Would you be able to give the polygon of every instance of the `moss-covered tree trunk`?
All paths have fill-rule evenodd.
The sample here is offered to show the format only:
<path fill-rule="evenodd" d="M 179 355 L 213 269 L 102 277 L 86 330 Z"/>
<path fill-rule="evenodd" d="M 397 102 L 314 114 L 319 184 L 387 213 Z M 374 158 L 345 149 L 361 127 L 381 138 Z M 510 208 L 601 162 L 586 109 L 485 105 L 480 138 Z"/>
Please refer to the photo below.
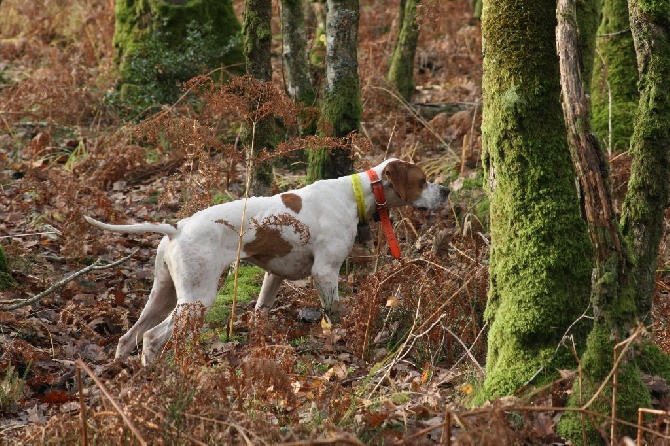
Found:
<path fill-rule="evenodd" d="M 319 132 L 323 135 L 341 137 L 359 129 L 362 111 L 361 98 L 358 73 L 357 50 L 359 15 L 359 7 L 358 0 L 327 0 L 326 33 L 326 78 L 321 106 L 322 115 Z M 334 178 L 349 174 L 353 169 L 352 161 L 348 150 L 341 148 L 328 152 L 323 149 L 310 151 L 307 176 L 309 183 L 324 178 Z"/>
<path fill-rule="evenodd" d="M 649 322 L 655 283 L 658 251 L 663 229 L 664 212 L 670 201 L 669 187 L 670 169 L 670 2 L 659 0 L 628 0 L 639 73 L 640 98 L 630 152 L 632 163 L 629 184 L 622 210 L 622 230 L 631 249 L 633 265 L 629 274 L 633 279 L 625 291 L 635 295 L 638 313 L 643 320 Z"/>
<path fill-rule="evenodd" d="M 281 0 L 281 13 L 282 39 L 283 47 L 282 56 L 285 86 L 288 93 L 295 101 L 309 107 L 315 106 L 316 94 L 310 73 L 310 68 L 308 56 L 305 23 L 304 0 Z M 304 135 L 316 133 L 316 121 L 306 116 L 301 120 L 300 131 Z"/>
<path fill-rule="evenodd" d="M 402 97 L 409 102 L 411 98 L 414 88 L 413 73 L 414 75 L 414 61 L 419 34 L 419 27 L 417 21 L 417 7 L 420 3 L 420 0 L 406 0 L 400 4 L 403 9 L 401 26 L 394 50 L 392 54 L 387 79 L 390 84 L 394 86 Z"/>
<path fill-rule="evenodd" d="M 245 4 L 242 31 L 244 42 L 244 54 L 248 74 L 263 82 L 268 82 L 272 81 L 271 48 L 272 35 L 270 23 L 272 15 L 272 0 L 245 0 Z M 266 117 L 246 127 L 243 134 L 248 169 L 252 176 L 249 194 L 255 196 L 270 195 L 272 187 L 271 167 L 269 163 L 256 164 L 255 160 L 261 151 L 272 150 L 274 127 L 273 117 Z"/>
<path fill-rule="evenodd" d="M 588 306 L 592 258 L 592 249 L 581 213 L 575 183 L 575 173 L 568 148 L 560 102 L 559 66 L 555 48 L 556 0 L 493 0 L 484 2 L 482 29 L 484 45 L 483 104 L 483 163 L 487 174 L 490 199 L 491 232 L 490 287 L 485 316 L 489 324 L 487 373 L 480 399 L 511 394 L 542 369 L 543 376 L 552 375 L 555 369 L 571 361 L 569 352 L 562 350 L 554 357 L 554 353 L 566 330 Z M 582 345 L 586 330 L 582 327 L 572 332 Z"/>
<path fill-rule="evenodd" d="M 120 78 L 119 92 L 122 100 L 140 108 L 160 103 L 168 103 L 177 99 L 180 93 L 179 84 L 193 77 L 224 65 L 230 67 L 234 73 L 241 73 L 243 60 L 239 36 L 240 25 L 234 13 L 231 0 L 115 0 L 115 26 L 114 43 Z"/>
<path fill-rule="evenodd" d="M 591 93 L 593 131 L 607 149 L 615 151 L 623 151 L 628 150 L 630 138 L 633 132 L 634 118 L 638 103 L 637 76 L 634 45 L 630 30 L 627 0 L 603 0 L 602 17 L 598 31 L 597 46 L 598 55 L 595 59 Z"/>

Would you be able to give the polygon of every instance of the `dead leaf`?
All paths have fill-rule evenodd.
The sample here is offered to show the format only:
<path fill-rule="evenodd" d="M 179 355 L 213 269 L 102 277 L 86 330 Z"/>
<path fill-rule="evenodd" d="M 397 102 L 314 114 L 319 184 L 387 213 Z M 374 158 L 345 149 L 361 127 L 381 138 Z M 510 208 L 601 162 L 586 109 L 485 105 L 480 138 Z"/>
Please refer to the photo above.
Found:
<path fill-rule="evenodd" d="M 396 296 L 392 295 L 393 296 L 388 297 L 386 303 L 386 307 L 388 307 L 395 308 L 399 306 L 399 300 Z"/>
<path fill-rule="evenodd" d="M 348 373 L 347 369 L 344 363 L 338 362 L 332 367 L 324 373 L 323 378 L 329 380 L 333 376 L 341 380 L 347 377 Z"/>

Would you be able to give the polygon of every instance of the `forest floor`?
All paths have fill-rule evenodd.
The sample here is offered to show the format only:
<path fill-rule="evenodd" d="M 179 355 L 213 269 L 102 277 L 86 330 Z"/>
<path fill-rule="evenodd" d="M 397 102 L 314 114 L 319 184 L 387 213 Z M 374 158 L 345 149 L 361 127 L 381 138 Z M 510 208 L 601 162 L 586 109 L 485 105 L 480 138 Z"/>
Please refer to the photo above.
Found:
<path fill-rule="evenodd" d="M 245 164 L 231 154 L 238 151 L 239 116 L 217 109 L 212 98 L 200 98 L 212 108 L 196 110 L 184 101 L 129 117 L 113 100 L 113 0 L 4 0 L 0 9 L 0 241 L 17 286 L 0 293 L 0 440 L 4 444 L 83 444 L 85 424 L 87 439 L 98 444 L 385 444 L 566 444 L 553 430 L 575 376 L 573 371 L 543 388 L 471 409 L 468 403 L 482 381 L 486 354 L 486 327 L 482 318 L 486 301 L 488 250 L 487 200 L 481 186 L 481 39 L 479 22 L 471 17 L 471 0 L 425 2 L 422 13 L 414 107 L 405 106 L 392 95 L 384 78 L 397 29 L 398 1 L 362 1 L 359 60 L 364 114 L 361 132 L 372 144 L 354 146 L 354 162 L 359 171 L 393 155 L 419 163 L 434 181 L 450 185 L 452 193 L 444 210 L 427 215 L 406 208 L 392 212 L 404 258 L 392 261 L 373 226 L 373 243 L 355 247 L 339 278 L 348 311 L 339 325 L 305 322 L 298 317 L 305 308 L 318 308 L 318 296 L 308 280 L 286 283 L 268 315 L 255 315 L 252 305 L 263 273 L 252 267 L 241 268 L 235 313 L 230 315 L 233 274 L 224 274 L 216 307 L 208 316 L 196 311 L 173 336 L 164 354 L 152 365 L 142 368 L 136 355 L 121 363 L 113 360 L 117 340 L 137 319 L 151 287 L 157 235 L 121 235 L 98 231 L 85 223 L 84 214 L 111 222 L 174 221 L 210 204 L 239 198 L 244 191 Z M 663 239 L 652 336 L 666 352 L 670 352 L 666 325 L 670 316 L 667 235 Z M 282 156 L 272 173 L 276 191 L 305 184 L 304 157 Z M 628 172 L 627 154 L 618 154 L 611 162 L 616 197 L 623 197 Z M 8 303 L 28 299 L 96 261 L 104 268 L 91 270 L 36 300 L 8 310 Z M 275 84 L 283 91 L 278 30 L 274 40 Z M 648 376 L 648 384 L 667 396 L 662 384 Z M 657 407 L 667 410 L 667 398 L 658 397 Z M 244 2 L 234 2 L 239 14 Z"/>

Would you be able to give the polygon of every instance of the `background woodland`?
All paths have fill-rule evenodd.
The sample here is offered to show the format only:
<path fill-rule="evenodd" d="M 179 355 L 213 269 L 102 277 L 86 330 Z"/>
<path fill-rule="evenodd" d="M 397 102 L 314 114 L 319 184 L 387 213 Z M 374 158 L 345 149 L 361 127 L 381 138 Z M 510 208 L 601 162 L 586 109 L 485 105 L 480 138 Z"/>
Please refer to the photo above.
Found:
<path fill-rule="evenodd" d="M 123 0 L 4 0 L 0 2 L 0 186 L 0 396 L 0 437 L 5 443 L 38 444 L 144 444 L 524 444 L 609 443 L 640 434 L 644 444 L 665 444 L 669 395 L 668 288 L 667 211 L 663 210 L 657 266 L 651 273 L 648 308 L 638 306 L 612 322 L 608 312 L 625 290 L 608 299 L 608 282 L 591 278 L 628 264 L 590 263 L 574 276 L 567 272 L 545 319 L 523 312 L 525 291 L 511 293 L 520 296 L 511 323 L 500 309 L 510 292 L 495 286 L 511 276 L 521 287 L 534 281 L 516 280 L 515 270 L 541 277 L 543 260 L 524 268 L 497 243 L 506 237 L 503 226 L 527 214 L 523 207 L 511 212 L 499 194 L 525 195 L 534 203 L 543 203 L 550 187 L 530 182 L 508 190 L 505 181 L 515 139 L 513 121 L 530 109 L 539 123 L 528 127 L 546 143 L 556 136 L 564 142 L 537 152 L 547 178 L 565 167 L 566 194 L 573 194 L 580 163 L 570 156 L 565 128 L 551 125 L 553 119 L 563 119 L 554 35 L 556 16 L 548 1 L 537 2 L 535 50 L 505 66 L 492 56 L 518 35 L 498 25 L 513 1 L 484 2 L 484 8 L 469 0 L 327 2 L 358 10 L 357 56 L 330 53 L 325 44 L 325 3 L 257 0 L 222 2 L 216 17 L 235 12 L 236 20 L 197 26 L 167 8 L 141 47 L 132 42 L 134 17 Z M 392 215 L 404 258 L 393 262 L 373 225 L 373 243 L 356 246 L 339 277 L 349 312 L 335 327 L 302 321 L 302 309 L 318 307 L 318 296 L 307 280 L 284 285 L 274 309 L 262 319 L 252 313 L 263 272 L 247 265 L 240 269 L 232 318 L 232 274 L 222 278 L 216 307 L 186 322 L 157 364 L 142 369 L 137 358 L 119 364 L 112 361 L 116 340 L 136 321 L 151 286 L 153 258 L 159 235 L 125 236 L 95 231 L 83 221 L 83 214 L 112 222 L 175 221 L 205 207 L 245 196 L 280 192 L 347 169 L 362 170 L 392 155 L 420 164 L 432 179 L 453 191 L 443 211 L 427 215 L 405 208 Z M 590 18 L 599 47 L 572 52 L 593 57 L 593 72 L 581 61 L 593 110 L 592 128 L 599 141 L 613 221 L 622 212 L 631 173 L 630 141 L 639 94 L 637 78 L 629 86 L 613 55 L 635 56 L 626 1 L 583 2 L 611 18 L 601 22 L 597 13 Z M 537 259 L 563 249 L 600 260 L 594 220 L 588 218 L 588 189 L 568 205 L 547 228 L 575 210 L 570 250 L 560 243 L 540 249 Z M 343 79 L 328 72 L 328 57 L 347 66 L 358 63 L 345 105 L 328 95 L 330 86 Z M 649 412 L 636 430 L 637 412 L 616 396 L 618 376 L 639 385 Z M 495 90 L 524 69 L 556 71 L 549 87 L 528 82 Z M 508 354 L 504 342 L 535 353 L 519 371 L 498 359 Z M 398 65 L 396 47 L 417 45 L 409 73 Z M 305 32 L 305 49 L 286 38 L 294 30 Z M 179 40 L 160 26 L 183 22 Z M 88 267 L 86 273 L 41 295 L 67 276 Z M 523 102 L 528 91 L 542 91 L 532 108 Z M 300 58 L 305 53 L 307 72 L 286 67 Z M 668 31 L 670 12 L 659 9 L 660 27 Z M 269 30 L 250 13 L 269 12 Z M 489 38 L 482 57 L 482 24 Z M 299 5 L 303 19 L 287 15 Z M 546 66 L 533 66 L 542 50 Z"/>

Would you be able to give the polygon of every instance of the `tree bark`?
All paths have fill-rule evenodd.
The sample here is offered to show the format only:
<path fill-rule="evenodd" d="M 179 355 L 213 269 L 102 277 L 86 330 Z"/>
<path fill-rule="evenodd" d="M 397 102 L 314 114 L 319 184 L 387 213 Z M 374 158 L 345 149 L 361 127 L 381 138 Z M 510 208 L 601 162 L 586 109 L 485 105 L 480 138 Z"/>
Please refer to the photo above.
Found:
<path fill-rule="evenodd" d="M 358 0 L 327 0 L 326 33 L 326 78 L 321 109 L 322 113 L 320 128 L 320 133 L 325 136 L 343 137 L 359 129 L 362 111 L 358 73 L 357 50 L 359 17 Z M 323 153 L 324 148 L 309 152 L 309 159 L 307 176 L 309 183 L 323 178 L 334 178 L 350 174 L 354 170 L 349 150 L 342 148 Z"/>
<path fill-rule="evenodd" d="M 245 0 L 245 4 L 242 31 L 244 39 L 244 53 L 246 61 L 247 73 L 252 75 L 256 79 L 266 82 L 271 81 L 272 77 L 271 56 L 271 44 L 272 34 L 270 26 L 270 22 L 272 15 L 272 4 L 271 0 Z"/>
<path fill-rule="evenodd" d="M 316 94 L 311 77 L 305 25 L 305 15 L 304 11 L 305 5 L 303 0 L 281 0 L 281 21 L 283 45 L 282 55 L 284 76 L 286 91 L 296 102 L 308 107 L 314 106 L 316 102 Z M 316 120 L 306 114 L 300 120 L 300 130 L 301 136 L 316 134 Z"/>
<path fill-rule="evenodd" d="M 401 26 L 394 50 L 392 54 L 387 78 L 388 82 L 394 86 L 403 98 L 408 102 L 410 101 L 414 88 L 413 76 L 414 72 L 414 62 L 419 33 L 419 27 L 417 21 L 417 7 L 420 3 L 420 0 L 406 0 L 400 4 L 403 9 Z"/>
<path fill-rule="evenodd" d="M 115 26 L 114 43 L 120 78 L 119 91 L 122 100 L 138 107 L 142 107 L 175 101 L 180 93 L 179 84 L 197 75 L 223 65 L 231 67 L 233 74 L 241 73 L 243 58 L 238 36 L 240 25 L 234 13 L 231 0 L 147 0 L 139 2 L 134 0 L 115 0 Z"/>
<path fill-rule="evenodd" d="M 593 244 L 595 260 L 591 288 L 591 301 L 593 308 L 594 326 L 588 338 L 587 347 L 582 359 L 582 379 L 577 382 L 568 404 L 575 407 L 590 399 L 614 366 L 613 353 L 616 341 L 625 339 L 628 331 L 635 326 L 635 303 L 627 296 L 619 293 L 621 283 L 626 281 L 627 263 L 610 191 L 606 159 L 595 138 L 590 132 L 589 105 L 582 79 L 583 70 L 578 55 L 580 33 L 577 23 L 575 0 L 558 0 L 557 48 L 559 56 L 563 98 L 562 102 L 573 161 L 580 183 L 589 235 Z M 639 407 L 650 403 L 649 396 L 641 379 L 639 369 L 625 357 L 618 366 L 618 372 L 627 385 L 618 387 L 616 413 L 618 417 L 633 421 Z M 582 423 L 582 415 L 572 412 L 565 414 L 558 426 L 559 432 L 577 443 L 581 442 L 584 435 L 590 445 L 602 442 L 602 438 L 593 423 L 589 420 Z M 613 409 L 607 401 L 611 401 L 612 387 L 607 385 L 603 394 L 610 397 L 601 399 L 589 409 L 611 414 Z"/>
<path fill-rule="evenodd" d="M 310 74 L 307 47 L 307 40 L 305 27 L 304 0 L 281 0 L 281 14 L 283 46 L 282 56 L 286 87 L 288 94 L 297 102 L 301 102 L 308 106 L 313 106 L 316 97 Z"/>
<path fill-rule="evenodd" d="M 271 82 L 272 78 L 271 53 L 271 46 L 272 34 L 270 24 L 272 13 L 272 0 L 245 0 L 245 4 L 242 31 L 244 42 L 244 54 L 246 61 L 247 73 L 263 82 Z M 274 125 L 272 117 L 266 117 L 255 123 L 255 127 L 247 125 L 242 137 L 245 146 L 248 171 L 247 173 L 252 175 L 249 194 L 255 196 L 270 195 L 272 188 L 272 179 L 270 163 L 255 163 L 259 153 L 263 151 L 272 150 L 272 140 L 274 136 Z"/>
<path fill-rule="evenodd" d="M 614 302 L 617 298 L 619 272 L 624 264 L 624 254 L 610 192 L 607 161 L 595 138 L 590 132 L 589 104 L 582 80 L 583 65 L 579 57 L 579 31 L 574 0 L 558 0 L 557 48 L 560 62 L 560 76 L 562 88 L 562 103 L 566 126 L 570 151 L 580 184 L 584 211 L 587 223 L 589 236 L 595 250 L 594 260 L 595 265 L 592 288 L 592 301 L 596 320 L 604 320 L 604 314 L 609 308 L 609 303 Z"/>
<path fill-rule="evenodd" d="M 511 394 L 543 368 L 549 377 L 556 368 L 574 364 L 566 348 L 554 354 L 566 330 L 588 307 L 592 253 L 575 186 L 575 172 L 570 158 L 561 108 L 558 59 L 555 50 L 556 2 L 551 0 L 491 0 L 484 3 L 482 29 L 484 44 L 483 107 L 483 164 L 487 175 L 490 200 L 491 233 L 490 285 L 485 317 L 489 324 L 487 374 L 479 400 Z M 586 336 L 586 327 L 579 324 L 571 331 L 580 346 Z"/>
<path fill-rule="evenodd" d="M 608 151 L 623 151 L 628 150 L 632 134 L 635 114 L 639 97 L 634 46 L 630 28 L 627 0 L 603 0 L 602 19 L 598 30 L 597 47 L 599 56 L 595 60 L 591 92 L 593 130 Z"/>
<path fill-rule="evenodd" d="M 633 265 L 629 274 L 632 278 L 625 291 L 635 296 L 639 316 L 649 324 L 655 281 L 659 243 L 662 235 L 664 212 L 669 203 L 670 153 L 670 76 L 670 3 L 656 0 L 628 0 L 639 73 L 640 98 L 630 152 L 632 161 L 630 178 L 621 218 L 623 233 L 631 248 Z"/>

